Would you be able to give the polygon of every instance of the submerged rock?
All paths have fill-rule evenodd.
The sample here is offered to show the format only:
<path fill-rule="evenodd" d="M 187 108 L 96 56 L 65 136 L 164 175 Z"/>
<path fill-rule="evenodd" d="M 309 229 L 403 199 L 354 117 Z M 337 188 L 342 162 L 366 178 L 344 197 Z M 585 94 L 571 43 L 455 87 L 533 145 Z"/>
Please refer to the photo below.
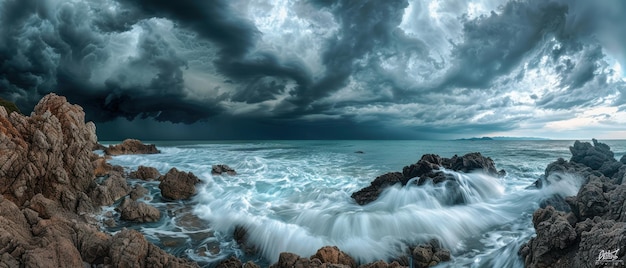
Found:
<path fill-rule="evenodd" d="M 221 175 L 224 173 L 228 174 L 229 175 L 235 175 L 237 174 L 235 170 L 231 168 L 227 165 L 223 165 L 222 164 L 218 165 L 213 165 L 212 168 L 212 172 L 211 170 L 212 175 Z"/>
<path fill-rule="evenodd" d="M 156 154 L 160 152 L 153 143 L 148 145 L 144 144 L 140 141 L 135 139 L 125 139 L 121 144 L 115 145 L 111 145 L 107 148 L 104 149 L 104 153 L 108 155 L 117 155 L 138 154 Z"/>
<path fill-rule="evenodd" d="M 195 185 L 200 183 L 200 179 L 190 172 L 179 171 L 175 168 L 171 168 L 169 172 L 159 178 L 160 183 L 159 186 L 161 193 L 164 198 L 175 200 L 188 199 L 196 193 Z"/>

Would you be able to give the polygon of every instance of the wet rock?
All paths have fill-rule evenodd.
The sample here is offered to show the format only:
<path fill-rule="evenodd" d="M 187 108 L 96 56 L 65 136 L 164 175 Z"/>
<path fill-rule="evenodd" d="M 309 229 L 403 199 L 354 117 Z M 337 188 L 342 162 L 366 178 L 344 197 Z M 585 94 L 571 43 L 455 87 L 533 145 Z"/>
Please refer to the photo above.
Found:
<path fill-rule="evenodd" d="M 400 172 L 394 172 L 382 175 L 378 177 L 368 186 L 352 194 L 351 197 L 360 205 L 364 205 L 370 203 L 374 201 L 379 197 L 383 190 L 389 186 L 400 183 L 406 179 Z"/>
<path fill-rule="evenodd" d="M 106 264 L 115 267 L 199 267 L 198 265 L 187 260 L 175 257 L 168 254 L 156 246 L 148 242 L 141 233 L 134 230 L 124 229 L 116 234 L 112 239 L 109 252 L 110 259 Z"/>
<path fill-rule="evenodd" d="M 161 216 L 160 211 L 154 207 L 142 202 L 138 202 L 128 197 L 126 197 L 115 210 L 120 212 L 120 219 L 128 221 L 139 222 L 154 222 L 159 220 Z"/>
<path fill-rule="evenodd" d="M 314 255 L 310 257 L 311 260 L 318 259 L 323 263 L 345 265 L 349 267 L 353 267 L 353 268 L 357 267 L 355 260 L 335 246 L 326 246 L 319 249 Z"/>
<path fill-rule="evenodd" d="M 149 181 L 158 179 L 161 175 L 157 169 L 153 167 L 148 167 L 140 165 L 136 171 L 132 171 L 129 175 L 130 178 L 138 179 L 143 180 Z"/>
<path fill-rule="evenodd" d="M 150 192 L 140 184 L 136 184 L 133 188 L 130 193 L 130 198 L 133 200 L 137 200 L 145 196 Z"/>
<path fill-rule="evenodd" d="M 406 185 L 412 178 L 417 178 L 416 183 L 421 186 L 429 180 L 436 184 L 454 180 L 454 176 L 440 172 L 440 168 L 462 172 L 473 172 L 478 171 L 494 177 L 501 177 L 505 175 L 505 170 L 498 171 L 492 159 L 488 157 L 484 157 L 479 153 L 470 153 L 460 157 L 456 155 L 451 158 L 441 158 L 440 156 L 432 154 L 426 154 L 416 163 L 404 167 L 402 173 L 398 172 L 393 172 L 382 175 L 378 177 L 368 186 L 350 195 L 358 204 L 363 205 L 367 204 L 376 200 L 387 187 L 397 184 Z"/>
<path fill-rule="evenodd" d="M 578 214 L 582 219 L 587 218 L 592 218 L 595 216 L 602 216 L 607 210 L 608 201 L 604 193 L 603 186 L 604 184 L 601 178 L 592 175 L 589 180 L 589 182 L 582 187 L 579 191 L 577 197 L 577 202 Z"/>
<path fill-rule="evenodd" d="M 242 263 L 240 260 L 233 256 L 231 256 L 231 257 L 227 259 L 220 262 L 216 267 L 217 268 L 242 268 L 243 264 Z"/>
<path fill-rule="evenodd" d="M 212 175 L 221 175 L 224 173 L 228 174 L 229 175 L 235 175 L 237 174 L 235 170 L 231 168 L 227 165 L 213 165 L 212 168 L 212 172 L 211 170 Z"/>
<path fill-rule="evenodd" d="M 106 155 L 118 155 L 139 154 L 156 154 L 160 152 L 154 144 L 144 144 L 140 141 L 135 139 L 125 139 L 121 144 L 115 145 L 111 145 L 107 148 L 103 150 Z"/>
<path fill-rule="evenodd" d="M 626 201 L 626 186 L 618 183 L 626 170 L 621 162 L 616 162 L 609 147 L 605 144 L 593 140 L 593 145 L 577 141 L 570 149 L 573 155 L 570 162 L 560 159 L 556 162 L 549 165 L 545 174 L 554 174 L 558 172 L 568 172 L 582 178 L 583 185 L 575 196 L 563 198 L 573 212 L 567 213 L 559 211 L 550 206 L 539 209 L 532 215 L 537 235 L 520 248 L 519 254 L 524 258 L 525 265 L 531 267 L 593 267 L 610 266 L 615 263 L 602 263 L 602 253 L 618 252 L 626 243 L 626 216 L 624 216 L 624 205 Z M 610 261 L 626 262 L 626 254 L 617 254 L 610 256 Z"/>
<path fill-rule="evenodd" d="M 171 168 L 169 172 L 159 178 L 160 183 L 159 186 L 161 193 L 164 198 L 175 200 L 188 199 L 196 193 L 195 185 L 201 181 L 192 173 L 190 172 L 179 171 L 175 168 Z"/>
<path fill-rule="evenodd" d="M 96 185 L 93 189 L 89 191 L 91 199 L 95 205 L 101 206 L 113 204 L 116 201 L 130 193 L 131 189 L 126 180 L 118 173 L 114 173 L 104 179 L 102 185 Z"/>
<path fill-rule="evenodd" d="M 432 240 L 428 243 L 421 244 L 413 248 L 411 256 L 416 267 L 427 267 L 434 266 L 442 262 L 446 262 L 451 260 L 451 256 L 449 250 L 441 248 L 439 241 L 435 240 Z"/>

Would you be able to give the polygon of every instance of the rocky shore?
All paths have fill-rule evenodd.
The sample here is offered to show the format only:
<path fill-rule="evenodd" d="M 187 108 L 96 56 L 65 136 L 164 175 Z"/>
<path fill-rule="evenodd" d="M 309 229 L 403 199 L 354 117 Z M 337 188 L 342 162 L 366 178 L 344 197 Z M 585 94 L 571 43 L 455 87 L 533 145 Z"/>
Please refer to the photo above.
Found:
<path fill-rule="evenodd" d="M 542 203 L 542 207 L 535 211 L 532 219 L 537 235 L 520 248 L 519 253 L 527 267 L 625 267 L 626 261 L 626 178 L 626 156 L 622 156 L 620 161 L 616 160 L 608 145 L 593 140 L 593 144 L 576 141 L 570 149 L 572 156 L 570 160 L 559 159 L 547 166 L 544 177 L 534 183 L 538 187 L 546 187 L 551 184 L 560 182 L 565 179 L 579 180 L 582 185 L 576 196 L 562 197 L 557 195 Z M 563 176 L 563 174 L 569 174 L 575 176 Z"/>
<path fill-rule="evenodd" d="M 160 152 L 154 145 L 146 145 L 137 140 L 127 140 L 118 145 L 104 147 L 98 143 L 93 122 L 86 123 L 82 107 L 68 103 L 64 98 L 50 93 L 39 102 L 30 116 L 0 108 L 0 267 L 200 267 L 191 260 L 172 255 L 150 242 L 138 231 L 123 228 L 113 234 L 103 231 L 102 226 L 115 225 L 115 220 L 95 218 L 103 206 L 113 206 L 126 225 L 160 221 L 166 212 L 145 202 L 149 191 L 140 184 L 129 182 L 135 180 L 158 183 L 158 190 L 166 203 L 191 199 L 196 193 L 196 185 L 202 181 L 192 173 L 172 168 L 163 175 L 155 168 L 142 166 L 130 172 L 106 162 L 111 156 L 123 154 L 152 154 Z M 548 165 L 543 176 L 532 187 L 546 187 L 569 180 L 582 186 L 576 196 L 553 196 L 542 202 L 532 219 L 537 235 L 520 248 L 519 254 L 527 267 L 591 267 L 624 265 L 626 257 L 626 156 L 617 161 L 607 145 L 594 140 L 593 144 L 577 141 L 570 149 L 572 156 L 570 160 L 559 159 Z M 432 154 L 425 155 L 416 163 L 403 168 L 402 172 L 391 172 L 375 178 L 370 185 L 354 193 L 352 197 L 357 204 L 366 205 L 375 201 L 386 188 L 395 185 L 445 184 L 447 189 L 455 189 L 455 179 L 441 170 L 452 170 L 460 172 L 480 172 L 496 177 L 504 176 L 506 172 L 497 170 L 492 159 L 476 152 L 444 159 Z M 314 255 L 305 258 L 285 251 L 271 267 L 429 267 L 452 259 L 450 251 L 442 247 L 436 239 L 412 245 L 406 256 L 398 256 L 395 260 L 361 264 L 337 247 L 328 246 L 320 248 Z M 257 264 L 230 257 L 215 266 L 220 267 L 261 267 Z M 236 176 L 237 172 L 226 165 L 214 165 L 210 173 L 216 176 Z M 245 245 L 246 230 L 237 227 L 234 236 L 242 247 L 254 249 L 254 245 Z M 464 203 L 463 197 L 450 199 L 451 205 Z M 102 150 L 102 156 L 95 154 L 93 150 Z"/>

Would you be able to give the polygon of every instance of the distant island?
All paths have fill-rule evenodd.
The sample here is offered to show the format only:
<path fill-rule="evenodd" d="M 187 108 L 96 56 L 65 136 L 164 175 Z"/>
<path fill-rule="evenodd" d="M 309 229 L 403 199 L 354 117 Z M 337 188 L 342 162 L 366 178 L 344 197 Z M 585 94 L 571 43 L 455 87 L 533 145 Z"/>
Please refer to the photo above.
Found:
<path fill-rule="evenodd" d="M 468 138 L 456 139 L 459 140 L 480 141 L 497 140 L 551 140 L 546 138 L 532 137 L 511 137 L 499 136 L 497 137 L 476 137 Z"/>

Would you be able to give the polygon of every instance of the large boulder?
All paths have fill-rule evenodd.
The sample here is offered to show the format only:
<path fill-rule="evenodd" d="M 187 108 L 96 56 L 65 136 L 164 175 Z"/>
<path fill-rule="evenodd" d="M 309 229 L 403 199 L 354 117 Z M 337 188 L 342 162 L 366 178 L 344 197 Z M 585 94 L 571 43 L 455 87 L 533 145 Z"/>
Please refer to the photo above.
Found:
<path fill-rule="evenodd" d="M 97 142 L 97 138 L 95 134 L 95 125 L 90 122 L 85 124 L 85 114 L 80 106 L 68 103 L 65 98 L 52 94 L 48 94 L 36 105 L 30 117 L 15 113 L 8 114 L 4 107 L 0 107 L 0 193 L 20 206 L 40 192 L 46 197 L 59 202 L 68 210 L 76 212 L 80 198 L 79 193 L 86 193 L 94 179 L 94 168 L 91 160 L 96 158 L 91 150 Z"/>
<path fill-rule="evenodd" d="M 161 175 L 159 171 L 156 168 L 152 167 L 148 167 L 141 165 L 140 165 L 136 171 L 134 171 L 130 172 L 129 177 L 131 178 L 149 181 L 158 179 Z"/>
<path fill-rule="evenodd" d="M 160 152 L 153 143 L 148 145 L 144 144 L 140 141 L 135 139 L 125 139 L 121 144 L 115 145 L 111 145 L 107 148 L 104 149 L 104 153 L 108 155 L 118 155 L 139 154 L 156 154 Z"/>
<path fill-rule="evenodd" d="M 570 151 L 572 154 L 570 161 L 582 164 L 594 170 L 597 170 L 609 178 L 614 175 L 622 164 L 614 158 L 614 154 L 608 145 L 597 141 L 596 139 L 592 139 L 593 145 L 586 142 L 575 141 L 574 145 L 570 147 Z"/>
<path fill-rule="evenodd" d="M 172 168 L 164 175 L 159 178 L 160 183 L 159 186 L 161 193 L 164 198 L 175 200 L 188 199 L 196 193 L 195 185 L 199 183 L 200 179 L 190 172 L 179 171 L 175 168 Z"/>

